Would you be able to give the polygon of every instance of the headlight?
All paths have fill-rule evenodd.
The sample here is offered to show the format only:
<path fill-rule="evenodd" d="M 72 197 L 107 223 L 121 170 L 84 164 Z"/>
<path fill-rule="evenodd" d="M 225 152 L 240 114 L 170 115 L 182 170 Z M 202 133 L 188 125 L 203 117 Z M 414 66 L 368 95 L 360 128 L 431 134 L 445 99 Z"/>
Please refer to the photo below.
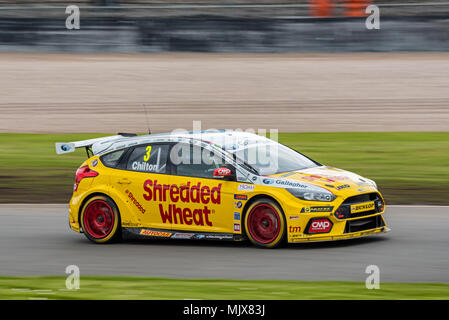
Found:
<path fill-rule="evenodd" d="M 335 195 L 329 192 L 307 191 L 300 189 L 290 188 L 285 189 L 292 194 L 294 196 L 300 199 L 310 201 L 317 201 L 330 202 L 336 199 Z"/>

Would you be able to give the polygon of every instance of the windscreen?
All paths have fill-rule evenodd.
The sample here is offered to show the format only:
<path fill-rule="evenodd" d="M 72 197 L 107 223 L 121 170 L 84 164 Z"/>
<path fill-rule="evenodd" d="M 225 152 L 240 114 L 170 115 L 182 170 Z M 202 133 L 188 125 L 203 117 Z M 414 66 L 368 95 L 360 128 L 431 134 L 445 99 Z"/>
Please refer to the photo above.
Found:
<path fill-rule="evenodd" d="M 236 150 L 227 150 L 234 154 L 237 158 L 253 168 L 257 171 L 259 175 L 270 175 L 292 171 L 301 170 L 318 166 L 318 164 L 310 159 L 299 153 L 281 144 L 274 142 L 270 143 L 258 144 L 252 144 Z"/>

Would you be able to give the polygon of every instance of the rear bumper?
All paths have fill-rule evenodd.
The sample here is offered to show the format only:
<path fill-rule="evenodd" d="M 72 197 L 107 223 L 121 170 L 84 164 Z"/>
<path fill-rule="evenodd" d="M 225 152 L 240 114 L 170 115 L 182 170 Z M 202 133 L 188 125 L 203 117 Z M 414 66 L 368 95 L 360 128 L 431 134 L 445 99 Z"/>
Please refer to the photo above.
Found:
<path fill-rule="evenodd" d="M 348 233 L 337 235 L 324 234 L 320 236 L 309 237 L 308 235 L 304 235 L 299 237 L 289 239 L 289 243 L 308 242 L 317 242 L 330 241 L 345 240 L 365 237 L 378 234 L 390 232 L 392 230 L 386 226 L 377 228 L 371 229 L 358 232 Z"/>

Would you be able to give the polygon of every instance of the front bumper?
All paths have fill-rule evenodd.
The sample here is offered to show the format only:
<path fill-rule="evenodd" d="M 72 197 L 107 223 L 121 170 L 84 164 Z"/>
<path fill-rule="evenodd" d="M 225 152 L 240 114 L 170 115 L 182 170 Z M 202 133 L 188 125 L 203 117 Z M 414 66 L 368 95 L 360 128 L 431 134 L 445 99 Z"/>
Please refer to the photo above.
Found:
<path fill-rule="evenodd" d="M 290 234 L 288 238 L 288 243 L 303 242 L 326 241 L 342 240 L 347 239 L 359 238 L 377 234 L 389 232 L 389 230 L 381 212 L 367 217 L 342 220 L 331 217 L 327 217 L 332 223 L 332 229 L 327 233 L 323 233 L 309 234 L 306 232 L 299 234 Z M 308 225 L 316 218 L 311 217 L 309 221 Z M 307 230 L 308 226 L 304 229 Z"/>
<path fill-rule="evenodd" d="M 307 235 L 301 235 L 297 237 L 291 238 L 289 239 L 289 243 L 308 242 L 319 242 L 330 241 L 345 240 L 365 237 L 378 234 L 390 232 L 392 230 L 385 226 L 383 227 L 357 232 L 341 234 L 337 235 L 329 235 L 329 234 L 311 237 Z"/>

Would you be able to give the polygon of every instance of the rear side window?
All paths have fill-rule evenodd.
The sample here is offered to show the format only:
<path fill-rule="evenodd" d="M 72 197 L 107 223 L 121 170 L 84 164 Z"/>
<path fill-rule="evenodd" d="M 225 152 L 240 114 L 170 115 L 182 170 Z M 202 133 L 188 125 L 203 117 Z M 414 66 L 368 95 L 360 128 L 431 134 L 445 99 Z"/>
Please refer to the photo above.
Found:
<path fill-rule="evenodd" d="M 117 167 L 121 158 L 125 151 L 125 149 L 123 149 L 105 155 L 100 158 L 102 163 L 106 166 L 108 167 L 115 168 Z"/>
<path fill-rule="evenodd" d="M 161 144 L 154 144 L 152 145 L 146 145 L 135 147 L 131 153 L 128 159 L 126 169 L 130 171 L 146 172 L 151 173 L 167 173 L 167 161 L 169 146 Z"/>

